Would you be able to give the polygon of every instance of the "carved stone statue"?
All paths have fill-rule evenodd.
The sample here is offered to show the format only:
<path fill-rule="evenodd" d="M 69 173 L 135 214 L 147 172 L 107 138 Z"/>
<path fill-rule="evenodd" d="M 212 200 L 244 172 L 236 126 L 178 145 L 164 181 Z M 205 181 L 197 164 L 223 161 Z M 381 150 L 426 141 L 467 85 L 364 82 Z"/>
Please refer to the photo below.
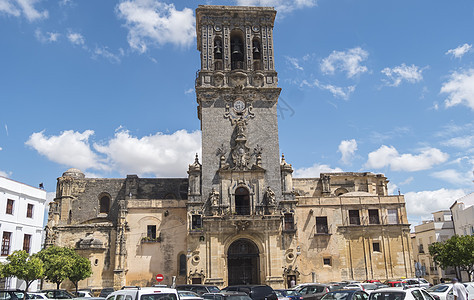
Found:
<path fill-rule="evenodd" d="M 275 194 L 272 189 L 268 186 L 265 192 L 264 197 L 265 201 L 267 205 L 275 205 L 276 201 L 276 197 Z"/>
<path fill-rule="evenodd" d="M 218 206 L 219 202 L 219 192 L 214 189 L 216 188 L 212 188 L 211 193 L 210 191 L 209 199 L 212 207 L 213 206 Z"/>

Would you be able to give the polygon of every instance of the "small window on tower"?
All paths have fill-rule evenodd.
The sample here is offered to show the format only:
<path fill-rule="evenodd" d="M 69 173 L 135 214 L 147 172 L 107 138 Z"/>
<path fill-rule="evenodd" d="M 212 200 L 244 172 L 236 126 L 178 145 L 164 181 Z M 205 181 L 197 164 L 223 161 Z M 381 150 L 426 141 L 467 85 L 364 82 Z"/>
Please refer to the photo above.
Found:
<path fill-rule="evenodd" d="M 329 232 L 327 218 L 326 216 L 322 217 L 316 217 L 316 233 L 319 234 L 328 234 Z"/>
<path fill-rule="evenodd" d="M 222 59 L 223 55 L 222 57 L 223 48 L 222 45 L 222 41 L 220 37 L 216 37 L 214 41 L 214 59 Z"/>
<path fill-rule="evenodd" d="M 192 225 L 191 229 L 202 229 L 202 219 L 201 215 L 195 214 L 196 215 L 192 215 Z"/>
<path fill-rule="evenodd" d="M 152 239 L 156 239 L 156 225 L 147 225 L 147 238 Z"/>
<path fill-rule="evenodd" d="M 295 229 L 294 219 L 294 215 L 291 213 L 287 213 L 285 214 L 284 215 L 284 230 L 287 231 L 291 231 Z"/>
<path fill-rule="evenodd" d="M 380 249 L 380 242 L 373 242 L 373 251 L 376 252 L 381 252 Z"/>
<path fill-rule="evenodd" d="M 327 258 L 323 258 L 323 265 L 326 266 L 331 266 L 332 264 L 331 258 L 329 257 L 325 257 Z"/>
<path fill-rule="evenodd" d="M 99 212 L 102 214 L 108 214 L 109 212 L 110 200 L 109 196 L 105 195 L 100 198 L 100 208 Z"/>

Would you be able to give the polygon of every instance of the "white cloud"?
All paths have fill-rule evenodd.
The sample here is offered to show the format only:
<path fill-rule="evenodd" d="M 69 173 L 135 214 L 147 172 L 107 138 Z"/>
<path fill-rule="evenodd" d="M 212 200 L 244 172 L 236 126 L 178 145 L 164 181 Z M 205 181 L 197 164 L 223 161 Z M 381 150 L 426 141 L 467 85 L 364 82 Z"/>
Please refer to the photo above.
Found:
<path fill-rule="evenodd" d="M 4 150 L 2 149 L 4 148 L 0 147 L 0 151 Z"/>
<path fill-rule="evenodd" d="M 466 185 L 467 186 L 471 184 L 472 184 L 474 177 L 472 171 L 464 172 L 466 173 L 461 173 L 456 170 L 452 169 L 448 169 L 441 171 L 432 173 L 431 176 L 448 182 L 456 186 L 462 186 Z"/>
<path fill-rule="evenodd" d="M 0 0 L 0 12 L 17 17 L 19 17 L 22 13 L 30 22 L 49 17 L 48 16 L 48 11 L 46 10 L 40 11 L 35 8 L 35 4 L 39 0 Z"/>
<path fill-rule="evenodd" d="M 465 149 L 467 149 L 474 148 L 474 135 L 470 135 L 472 136 L 467 136 L 455 137 L 443 142 L 443 145 L 460 148 Z"/>
<path fill-rule="evenodd" d="M 54 32 L 49 32 L 43 33 L 40 29 L 36 29 L 35 31 L 35 35 L 36 39 L 42 43 L 49 43 L 56 42 L 61 34 Z"/>
<path fill-rule="evenodd" d="M 338 153 L 339 151 L 342 155 L 341 160 L 344 164 L 349 164 L 351 160 L 354 156 L 355 152 L 357 149 L 357 143 L 355 139 L 351 139 L 351 140 L 342 140 L 338 148 Z"/>
<path fill-rule="evenodd" d="M 4 171 L 0 170 L 0 176 L 2 176 L 8 178 L 10 175 L 11 174 Z"/>
<path fill-rule="evenodd" d="M 182 176 L 186 176 L 186 172 L 189 164 L 193 162 L 195 154 L 201 152 L 201 133 L 197 131 L 189 133 L 183 129 L 170 134 L 156 133 L 158 134 L 138 138 L 130 135 L 128 131 L 122 130 L 117 132 L 114 137 L 105 145 L 94 145 L 95 150 L 107 156 L 110 163 L 111 167 L 123 174 L 127 174 L 134 173 L 139 175 L 148 174 L 152 174 L 158 177 L 163 176 L 169 177 Z"/>
<path fill-rule="evenodd" d="M 421 69 L 417 66 L 414 65 L 408 66 L 403 63 L 401 65 L 393 68 L 386 67 L 380 72 L 387 76 L 389 80 L 382 79 L 387 85 L 396 87 L 400 85 L 402 81 L 406 81 L 410 83 L 415 83 L 421 81 L 423 78 L 422 73 L 423 69 Z"/>
<path fill-rule="evenodd" d="M 474 69 L 470 69 L 466 71 L 453 72 L 450 77 L 448 81 L 443 84 L 440 92 L 448 94 L 448 97 L 445 101 L 445 106 L 449 107 L 457 105 L 465 105 L 469 107 L 474 110 Z"/>
<path fill-rule="evenodd" d="M 67 37 L 72 44 L 80 46 L 85 44 L 85 40 L 83 36 L 79 33 L 69 32 L 67 36 Z"/>
<path fill-rule="evenodd" d="M 295 170 L 294 173 L 294 177 L 299 178 L 308 178 L 319 177 L 321 172 L 322 173 L 326 173 L 343 172 L 343 170 L 339 168 L 330 168 L 328 165 L 320 164 L 315 163 L 313 166 L 306 168 L 300 168 Z"/>
<path fill-rule="evenodd" d="M 285 56 L 286 59 L 291 66 L 296 69 L 299 70 L 303 71 L 305 69 L 299 65 L 298 59 L 293 57 Z"/>
<path fill-rule="evenodd" d="M 442 210 L 449 210 L 449 207 L 458 199 L 466 194 L 463 190 L 459 189 L 451 190 L 442 188 L 442 189 L 431 191 L 409 192 L 404 195 L 405 197 L 407 208 L 407 213 L 409 217 L 413 218 L 415 217 L 423 219 L 431 219 L 432 215 L 431 213 Z"/>
<path fill-rule="evenodd" d="M 142 53 L 146 52 L 149 45 L 162 45 L 168 43 L 174 44 L 182 47 L 191 45 L 195 36 L 195 20 L 192 9 L 186 8 L 180 11 L 175 8 L 174 4 L 168 4 L 154 0 L 129 0 L 123 1 L 117 5 L 116 10 L 117 14 L 120 18 L 125 19 L 125 26 L 128 30 L 128 42 L 130 47 Z"/>
<path fill-rule="evenodd" d="M 451 55 L 456 58 L 460 58 L 465 54 L 471 50 L 472 46 L 472 45 L 466 43 L 463 45 L 461 45 L 456 48 L 448 50 L 445 54 L 447 55 Z"/>
<path fill-rule="evenodd" d="M 449 155 L 435 148 L 428 148 L 422 149 L 420 154 L 416 155 L 410 154 L 399 154 L 397 150 L 392 146 L 383 145 L 378 149 L 368 154 L 368 160 L 365 165 L 365 167 L 379 169 L 385 167 L 389 167 L 395 171 L 407 171 L 411 172 L 429 169 L 435 165 L 445 162 L 449 157 Z"/>
<path fill-rule="evenodd" d="M 388 190 L 388 194 L 391 195 L 393 195 L 397 193 L 398 195 L 398 186 L 394 183 L 390 181 L 387 185 Z"/>
<path fill-rule="evenodd" d="M 368 52 L 359 47 L 355 47 L 346 51 L 334 51 L 327 57 L 322 60 L 321 66 L 321 71 L 327 74 L 334 74 L 337 69 L 346 73 L 347 77 L 350 78 L 368 71 L 368 68 L 360 63 L 368 58 Z"/>
<path fill-rule="evenodd" d="M 98 177 L 102 176 L 90 170 L 95 170 L 101 172 L 116 171 L 122 174 L 152 175 L 165 177 L 186 176 L 188 165 L 194 161 L 195 154 L 201 152 L 201 133 L 197 131 L 189 133 L 183 129 L 170 134 L 164 134 L 159 132 L 154 135 L 146 136 L 141 138 L 132 136 L 128 131 L 119 128 L 112 139 L 100 145 L 89 141 L 95 132 L 89 129 L 82 133 L 71 131 L 64 131 L 60 135 L 47 137 L 43 132 L 33 133 L 26 143 L 51 161 L 64 165 L 81 169 L 87 176 Z"/>
<path fill-rule="evenodd" d="M 332 95 L 337 98 L 343 98 L 341 99 L 347 100 L 350 96 L 355 90 L 355 86 L 341 87 L 336 86 L 329 84 L 324 84 L 319 81 L 317 79 L 312 83 L 307 82 L 309 81 L 303 80 L 300 86 L 304 86 L 317 87 L 323 90 L 327 90 L 327 91 L 331 92 Z"/>
<path fill-rule="evenodd" d="M 190 88 L 188 89 L 184 91 L 186 92 L 184 92 L 186 95 L 191 94 L 194 92 L 194 88 Z"/>
<path fill-rule="evenodd" d="M 49 160 L 66 166 L 78 168 L 82 170 L 90 168 L 101 169 L 105 169 L 105 166 L 100 161 L 98 155 L 91 150 L 89 143 L 89 139 L 95 132 L 91 130 L 87 130 L 82 133 L 70 130 L 62 132 L 59 136 L 45 136 L 43 131 L 31 134 L 26 144 L 33 148 L 40 154 L 47 157 Z"/>
<path fill-rule="evenodd" d="M 93 53 L 93 57 L 103 57 L 110 61 L 112 63 L 120 63 L 123 56 L 124 51 L 120 51 L 119 54 L 115 54 L 109 51 L 107 47 L 96 47 Z"/>
<path fill-rule="evenodd" d="M 296 9 L 300 9 L 313 7 L 317 5 L 317 0 L 236 0 L 236 5 L 247 6 L 262 6 L 273 7 L 277 10 L 279 14 L 283 14 L 291 12 Z"/>

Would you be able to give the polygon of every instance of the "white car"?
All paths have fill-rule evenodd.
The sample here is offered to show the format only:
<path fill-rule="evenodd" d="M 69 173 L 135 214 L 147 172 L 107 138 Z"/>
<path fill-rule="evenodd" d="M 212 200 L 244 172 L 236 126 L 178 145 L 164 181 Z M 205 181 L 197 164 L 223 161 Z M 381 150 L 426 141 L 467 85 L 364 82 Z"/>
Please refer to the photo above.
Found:
<path fill-rule="evenodd" d="M 393 288 L 384 288 L 373 291 L 369 296 L 369 300 L 434 300 L 436 299 L 422 288 L 409 288 L 405 289 Z"/>
<path fill-rule="evenodd" d="M 426 279 L 422 278 L 408 278 L 410 279 L 405 279 L 404 278 L 403 283 L 405 283 L 406 287 L 409 288 L 415 287 L 426 288 L 430 287 L 431 285 Z"/>
<path fill-rule="evenodd" d="M 27 292 L 27 293 L 29 297 L 29 299 L 35 299 L 46 300 L 48 299 L 45 295 L 44 293 L 34 292 Z"/>
<path fill-rule="evenodd" d="M 452 288 L 453 284 L 449 283 L 442 283 L 426 289 L 426 291 L 432 295 L 439 297 L 439 300 L 454 300 L 454 297 L 452 292 Z"/>
<path fill-rule="evenodd" d="M 175 289 L 159 287 L 124 287 L 123 289 L 113 292 L 107 296 L 106 300 L 121 300 L 125 299 L 136 300 L 180 300 L 177 290 Z"/>
<path fill-rule="evenodd" d="M 347 285 L 342 289 L 353 289 L 360 290 L 364 291 L 368 293 L 371 293 L 372 291 L 377 289 L 377 285 L 373 283 L 352 283 Z"/>

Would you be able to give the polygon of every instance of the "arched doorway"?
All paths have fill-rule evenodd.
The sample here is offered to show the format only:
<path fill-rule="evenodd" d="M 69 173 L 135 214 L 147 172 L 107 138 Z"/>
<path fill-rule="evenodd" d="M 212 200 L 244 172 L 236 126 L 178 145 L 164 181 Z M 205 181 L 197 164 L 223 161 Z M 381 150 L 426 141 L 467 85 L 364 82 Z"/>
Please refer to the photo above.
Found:
<path fill-rule="evenodd" d="M 257 246 L 252 241 L 245 239 L 239 239 L 231 244 L 228 249 L 227 255 L 228 265 L 228 285 L 255 284 L 260 284 L 259 271 L 259 252 Z"/>
<path fill-rule="evenodd" d="M 250 197 L 248 189 L 247 189 L 243 187 L 240 187 L 235 190 L 235 211 L 237 215 L 250 215 Z"/>

